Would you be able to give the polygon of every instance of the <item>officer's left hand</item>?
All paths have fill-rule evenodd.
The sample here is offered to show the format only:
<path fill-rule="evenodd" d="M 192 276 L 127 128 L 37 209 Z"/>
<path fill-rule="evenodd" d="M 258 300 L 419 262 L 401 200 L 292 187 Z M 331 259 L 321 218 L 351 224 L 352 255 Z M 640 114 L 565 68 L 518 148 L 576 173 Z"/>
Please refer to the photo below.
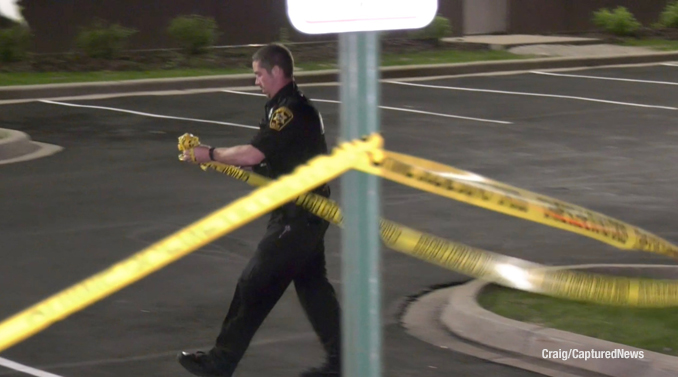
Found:
<path fill-rule="evenodd" d="M 184 151 L 181 156 L 181 160 L 187 162 L 198 163 L 206 163 L 211 161 L 209 154 L 210 146 L 201 145 L 194 148 L 189 149 Z"/>

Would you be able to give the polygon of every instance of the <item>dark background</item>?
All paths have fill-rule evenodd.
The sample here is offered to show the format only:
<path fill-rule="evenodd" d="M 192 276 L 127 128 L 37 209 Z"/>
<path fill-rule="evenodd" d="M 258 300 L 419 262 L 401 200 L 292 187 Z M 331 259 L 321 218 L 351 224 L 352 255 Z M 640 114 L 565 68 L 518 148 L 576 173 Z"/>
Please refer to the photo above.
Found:
<path fill-rule="evenodd" d="M 81 27 L 90 24 L 95 17 L 138 30 L 137 34 L 131 37 L 128 47 L 132 49 L 151 49 L 176 47 L 167 35 L 166 29 L 171 19 L 180 15 L 197 14 L 212 17 L 217 21 L 221 35 L 218 40 L 217 45 L 259 44 L 279 40 L 281 28 L 287 28 L 291 40 L 299 42 L 306 41 L 334 40 L 336 35 L 313 36 L 300 34 L 290 25 L 286 12 L 286 0 L 243 0 L 237 1 L 215 0 L 66 0 L 23 0 L 24 15 L 35 34 L 32 51 L 39 53 L 64 52 L 73 49 L 75 36 Z M 563 33 L 584 32 L 596 29 L 591 22 L 592 12 L 603 7 L 625 6 L 646 26 L 655 23 L 668 2 L 664 0 L 508 0 L 508 22 L 507 33 Z M 450 19 L 456 36 L 462 35 L 464 19 L 464 0 L 439 0 L 439 14 Z"/>

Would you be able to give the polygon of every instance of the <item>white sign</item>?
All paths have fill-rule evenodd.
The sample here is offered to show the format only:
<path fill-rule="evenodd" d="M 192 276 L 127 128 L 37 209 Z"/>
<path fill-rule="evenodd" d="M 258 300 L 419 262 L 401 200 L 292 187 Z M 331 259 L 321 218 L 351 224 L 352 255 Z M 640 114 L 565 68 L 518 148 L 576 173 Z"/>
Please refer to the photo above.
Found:
<path fill-rule="evenodd" d="M 340 33 L 346 32 L 415 29 L 422 28 L 428 25 L 435 17 L 438 6 L 438 0 L 287 0 L 287 12 L 293 26 L 302 33 L 313 34 Z"/>
<path fill-rule="evenodd" d="M 5 17 L 17 22 L 25 23 L 25 20 L 23 19 L 19 5 L 17 4 L 18 0 L 0 0 L 0 16 Z"/>

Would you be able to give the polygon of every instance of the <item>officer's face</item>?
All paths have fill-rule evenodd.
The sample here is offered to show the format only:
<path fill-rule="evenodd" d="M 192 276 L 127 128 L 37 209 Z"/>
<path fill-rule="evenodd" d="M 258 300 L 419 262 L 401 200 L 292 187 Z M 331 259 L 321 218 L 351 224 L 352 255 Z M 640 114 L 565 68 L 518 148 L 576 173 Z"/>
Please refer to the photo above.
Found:
<path fill-rule="evenodd" d="M 259 66 L 259 62 L 255 60 L 252 64 L 254 75 L 255 73 L 255 85 L 259 86 L 264 94 L 265 94 L 270 98 L 275 95 L 278 89 L 279 83 L 278 83 L 281 72 L 280 68 L 276 66 L 272 69 L 270 73 L 265 69 Z"/>

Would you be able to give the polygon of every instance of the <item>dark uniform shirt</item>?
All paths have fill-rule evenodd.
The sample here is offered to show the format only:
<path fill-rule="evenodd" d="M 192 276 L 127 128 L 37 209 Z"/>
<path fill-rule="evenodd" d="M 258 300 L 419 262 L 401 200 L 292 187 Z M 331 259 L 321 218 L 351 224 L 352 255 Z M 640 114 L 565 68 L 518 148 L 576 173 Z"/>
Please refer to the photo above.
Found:
<path fill-rule="evenodd" d="M 324 125 L 320 114 L 308 98 L 300 91 L 295 82 L 290 82 L 265 104 L 265 115 L 260 124 L 260 129 L 250 143 L 264 154 L 265 158 L 259 165 L 254 167 L 254 172 L 275 179 L 292 172 L 300 165 L 321 154 L 327 154 L 328 149 L 324 133 Z M 299 215 L 302 211 L 291 202 L 273 211 L 284 213 L 286 217 Z M 329 198 L 329 187 L 325 184 L 312 191 Z"/>

